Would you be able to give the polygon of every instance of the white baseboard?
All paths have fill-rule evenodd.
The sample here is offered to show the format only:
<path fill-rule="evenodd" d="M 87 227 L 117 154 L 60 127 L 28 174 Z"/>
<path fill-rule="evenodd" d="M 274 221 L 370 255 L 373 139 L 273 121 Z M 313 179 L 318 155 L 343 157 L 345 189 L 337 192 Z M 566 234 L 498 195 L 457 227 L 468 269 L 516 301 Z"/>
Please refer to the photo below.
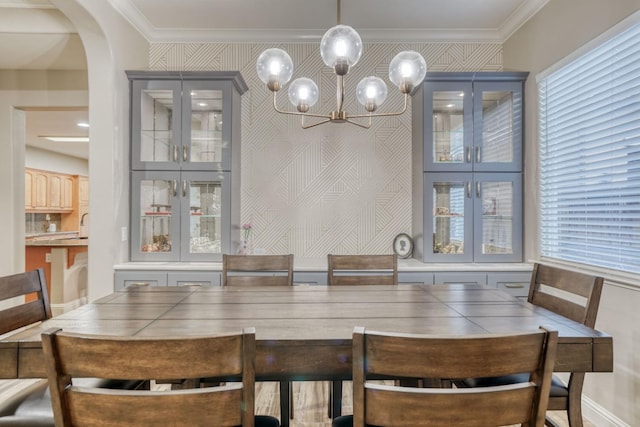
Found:
<path fill-rule="evenodd" d="M 631 427 L 630 425 L 624 422 L 589 398 L 583 395 L 582 398 L 582 407 L 583 417 L 588 420 L 597 427 Z"/>
<path fill-rule="evenodd" d="M 86 298 L 80 298 L 75 300 L 67 302 L 63 304 L 51 304 L 51 310 L 54 317 L 56 316 L 72 310 L 88 303 Z"/>

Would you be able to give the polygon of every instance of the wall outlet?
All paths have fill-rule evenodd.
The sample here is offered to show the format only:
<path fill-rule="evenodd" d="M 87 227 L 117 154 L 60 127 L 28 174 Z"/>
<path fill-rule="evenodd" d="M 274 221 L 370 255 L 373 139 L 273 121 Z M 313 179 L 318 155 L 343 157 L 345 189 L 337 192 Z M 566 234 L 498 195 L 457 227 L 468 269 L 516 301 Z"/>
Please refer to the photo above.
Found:
<path fill-rule="evenodd" d="M 255 248 L 254 250 L 254 254 L 257 255 L 265 255 L 266 253 L 265 249 L 263 248 Z"/>
<path fill-rule="evenodd" d="M 46 253 L 45 256 L 45 262 L 47 263 L 51 263 L 51 253 Z"/>
<path fill-rule="evenodd" d="M 122 242 L 126 242 L 128 239 L 128 231 L 126 225 L 125 227 L 121 227 L 121 240 Z"/>

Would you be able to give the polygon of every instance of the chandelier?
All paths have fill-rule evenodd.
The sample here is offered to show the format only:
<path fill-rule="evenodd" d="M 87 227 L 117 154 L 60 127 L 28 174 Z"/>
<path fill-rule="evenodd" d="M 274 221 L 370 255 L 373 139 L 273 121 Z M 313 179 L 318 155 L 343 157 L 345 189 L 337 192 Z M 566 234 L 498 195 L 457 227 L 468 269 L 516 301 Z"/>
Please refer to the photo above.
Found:
<path fill-rule="evenodd" d="M 395 116 L 403 114 L 407 108 L 409 96 L 413 89 L 423 82 L 426 74 L 426 62 L 420 54 L 414 51 L 402 51 L 393 58 L 389 66 L 389 79 L 404 95 L 404 107 L 398 112 L 376 112 L 387 96 L 387 86 L 381 78 L 374 76 L 364 77 L 356 86 L 356 96 L 367 112 L 366 114 L 349 114 L 344 110 L 345 88 L 345 77 L 349 71 L 358 61 L 362 53 L 362 41 L 359 35 L 352 27 L 340 24 L 340 0 L 337 0 L 338 24 L 327 31 L 321 39 L 320 48 L 321 56 L 325 64 L 333 69 L 336 76 L 336 110 L 326 114 L 310 113 L 309 109 L 318 101 L 319 89 L 314 81 L 305 77 L 297 78 L 288 87 L 288 98 L 297 111 L 289 111 L 279 108 L 277 104 L 277 94 L 291 78 L 293 74 L 293 63 L 286 51 L 276 48 L 267 49 L 259 56 L 256 65 L 258 76 L 273 94 L 273 107 L 277 113 L 301 116 L 301 127 L 305 129 L 327 123 L 349 123 L 365 128 L 370 128 L 373 117 Z M 320 119 L 314 123 L 305 125 L 305 116 Z M 361 120 L 355 121 L 351 119 L 365 119 L 364 124 Z"/>

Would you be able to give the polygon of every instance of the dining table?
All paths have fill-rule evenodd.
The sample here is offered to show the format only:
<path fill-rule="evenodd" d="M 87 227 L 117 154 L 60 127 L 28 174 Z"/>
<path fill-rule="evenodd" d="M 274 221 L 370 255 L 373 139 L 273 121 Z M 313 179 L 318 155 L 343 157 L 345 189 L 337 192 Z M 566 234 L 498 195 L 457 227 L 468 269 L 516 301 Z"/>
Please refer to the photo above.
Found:
<path fill-rule="evenodd" d="M 46 378 L 40 334 L 50 328 L 89 334 L 148 337 L 191 336 L 235 332 L 247 327 L 256 327 L 256 379 L 264 381 L 328 380 L 347 380 L 351 378 L 351 339 L 354 326 L 363 326 L 369 330 L 438 335 L 467 335 L 532 331 L 543 325 L 558 330 L 559 341 L 554 372 L 613 372 L 613 338 L 608 333 L 593 329 L 496 289 L 478 285 L 448 284 L 444 285 L 346 286 L 322 286 L 316 285 L 237 287 L 184 286 L 135 286 L 126 288 L 38 324 L 0 337 L 0 378 Z"/>

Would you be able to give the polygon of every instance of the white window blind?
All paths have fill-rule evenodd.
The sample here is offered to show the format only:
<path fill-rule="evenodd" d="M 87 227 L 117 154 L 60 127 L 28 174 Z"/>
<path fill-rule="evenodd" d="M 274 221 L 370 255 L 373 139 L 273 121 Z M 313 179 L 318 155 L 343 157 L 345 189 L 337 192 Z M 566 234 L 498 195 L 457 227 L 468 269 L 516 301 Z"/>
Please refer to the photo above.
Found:
<path fill-rule="evenodd" d="M 640 274 L 640 25 L 636 24 L 561 68 L 539 80 L 540 120 L 540 256 Z"/>

